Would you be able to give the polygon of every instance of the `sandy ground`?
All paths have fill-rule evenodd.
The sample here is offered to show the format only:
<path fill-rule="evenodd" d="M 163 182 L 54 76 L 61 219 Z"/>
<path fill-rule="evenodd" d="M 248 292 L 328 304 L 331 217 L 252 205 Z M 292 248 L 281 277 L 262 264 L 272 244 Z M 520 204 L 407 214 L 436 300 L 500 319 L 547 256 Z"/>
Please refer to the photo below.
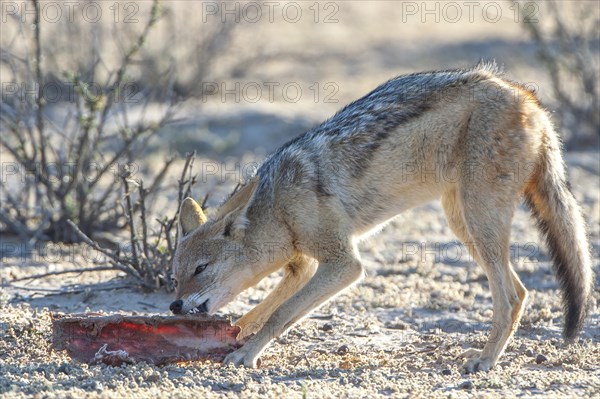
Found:
<path fill-rule="evenodd" d="M 490 373 L 463 374 L 458 354 L 466 348 L 483 346 L 491 318 L 491 297 L 483 271 L 470 261 L 465 249 L 454 240 L 438 203 L 432 203 L 403 214 L 380 233 L 359 246 L 368 274 L 362 281 L 319 309 L 283 337 L 276 339 L 262 357 L 262 366 L 259 370 L 235 369 L 215 364 L 192 363 L 157 367 L 144 364 L 118 367 L 74 364 L 65 354 L 50 350 L 50 312 L 102 311 L 147 314 L 166 313 L 172 297 L 165 293 L 143 293 L 128 289 L 110 289 L 110 285 L 125 285 L 122 279 L 110 280 L 114 275 L 110 273 L 70 275 L 18 284 L 23 288 L 8 287 L 3 290 L 0 312 L 0 393 L 5 397 L 163 397 L 166 391 L 177 397 L 340 397 L 396 396 L 401 397 L 505 397 L 509 396 L 596 397 L 600 396 L 600 318 L 597 305 L 600 295 L 596 289 L 589 318 L 578 343 L 565 348 L 560 337 L 562 314 L 557 286 L 546 252 L 527 212 L 519 207 L 513 226 L 513 263 L 531 294 L 520 328 L 497 366 Z M 597 284 L 599 268 L 599 242 L 598 153 L 572 153 L 567 155 L 574 192 L 583 205 L 590 228 Z M 34 255 L 30 258 L 11 257 L 4 259 L 1 276 L 4 280 L 74 266 L 64 258 L 72 256 L 75 263 L 84 261 L 80 247 L 66 247 L 54 254 L 59 261 Z M 274 275 L 242 294 L 238 300 L 223 309 L 222 314 L 239 316 L 256 304 L 276 283 L 279 276 Z M 44 294 L 40 289 L 53 290 L 71 284 L 94 284 L 74 294 Z"/>
<path fill-rule="evenodd" d="M 215 364 L 194 363 L 156 367 L 143 364 L 119 367 L 74 364 L 65 354 L 50 350 L 50 312 L 106 311 L 166 314 L 173 294 L 140 292 L 129 288 L 120 275 L 111 272 L 74 274 L 4 285 L 0 295 L 0 398 L 102 397 L 109 398 L 152 397 L 350 397 L 600 397 L 600 293 L 595 289 L 592 307 L 579 342 L 566 348 L 561 341 L 562 312 L 556 283 L 547 252 L 527 211 L 519 207 L 513 225 L 513 264 L 531 294 L 519 330 L 496 367 L 488 373 L 463 374 L 458 354 L 468 347 L 483 347 L 492 314 L 491 296 L 483 271 L 471 262 L 464 247 L 459 245 L 450 231 L 437 202 L 403 213 L 380 233 L 359 246 L 368 275 L 363 280 L 334 299 L 271 344 L 262 357 L 262 369 L 236 369 Z M 396 74 L 471 65 L 481 58 L 497 58 L 511 78 L 535 85 L 542 100 L 553 110 L 552 91 L 535 55 L 535 47 L 521 31 L 508 2 L 499 2 L 503 17 L 492 23 L 478 6 L 471 23 L 465 7 L 460 22 L 432 21 L 435 15 L 409 14 L 393 2 L 369 2 L 368 7 L 357 1 L 338 4 L 337 23 L 322 23 L 328 9 L 321 3 L 320 23 L 312 23 L 311 3 L 302 3 L 305 19 L 293 24 L 276 17 L 275 22 L 250 25 L 249 34 L 239 36 L 229 58 L 240 49 L 257 55 L 295 52 L 304 57 L 276 57 L 266 64 L 248 64 L 241 76 L 225 81 L 228 85 L 271 82 L 299 84 L 304 94 L 295 102 L 284 100 L 280 91 L 272 103 L 265 93 L 260 102 L 214 98 L 186 103 L 177 122 L 167 126 L 151 147 L 154 152 L 139 158 L 145 169 L 163 158 L 165 149 L 182 152 L 197 148 L 201 158 L 196 167 L 216 163 L 231 168 L 237 160 L 247 164 L 260 159 L 268 151 L 326 118 L 342 106 Z M 600 284 L 600 156 L 597 149 L 566 154 L 571 184 L 588 222 L 594 260 L 596 288 Z M 85 248 L 49 246 L 47 255 L 25 251 L 22 244 L 2 237 L 0 281 L 7 283 L 18 277 L 91 265 Z M 172 1 L 175 26 L 187 28 L 158 34 L 147 45 L 177 55 L 183 46 L 192 46 L 201 24 L 184 23 L 191 13 L 190 2 Z M 275 274 L 241 295 L 239 299 L 221 311 L 236 318 L 261 300 L 280 278 Z M 214 192 L 208 205 L 217 203 L 234 185 L 234 181 L 211 176 L 193 192 L 200 199 L 206 191 Z M 64 107 L 48 105 L 47 112 L 57 123 L 64 117 Z M 327 83 L 338 85 L 332 102 L 325 101 Z M 191 75 L 182 62 L 178 74 L 184 83 Z M 156 209 L 171 209 L 167 198 Z M 316 82 L 321 91 L 315 99 L 313 86 Z"/>

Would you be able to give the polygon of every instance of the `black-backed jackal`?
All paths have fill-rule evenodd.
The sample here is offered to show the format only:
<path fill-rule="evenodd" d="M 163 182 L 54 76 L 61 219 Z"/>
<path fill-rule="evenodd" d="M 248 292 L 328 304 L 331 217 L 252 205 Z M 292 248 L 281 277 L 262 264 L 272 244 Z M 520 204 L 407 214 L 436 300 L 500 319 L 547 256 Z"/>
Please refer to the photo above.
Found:
<path fill-rule="evenodd" d="M 487 370 L 496 363 L 518 325 L 528 292 L 509 263 L 509 239 L 512 217 L 517 202 L 523 197 L 535 216 L 548 245 L 563 293 L 565 308 L 564 338 L 571 341 L 581 329 L 591 288 L 591 262 L 584 223 L 579 208 L 568 187 L 558 138 L 548 114 L 531 91 L 502 77 L 493 64 L 481 64 L 471 69 L 411 74 L 392 79 L 346 107 L 319 126 L 287 143 L 266 159 L 255 175 L 207 218 L 195 200 L 185 199 L 180 212 L 180 239 L 172 271 L 178 285 L 171 308 L 176 314 L 198 311 L 216 312 L 246 289 L 280 268 L 286 269 L 282 281 L 266 299 L 238 321 L 244 337 L 256 332 L 243 347 L 227 356 L 226 362 L 253 367 L 268 343 L 314 309 L 364 275 L 355 241 L 408 208 L 440 198 L 452 231 L 466 244 L 476 262 L 486 271 L 493 300 L 493 322 L 488 341 L 482 350 L 467 350 L 466 371 Z"/>

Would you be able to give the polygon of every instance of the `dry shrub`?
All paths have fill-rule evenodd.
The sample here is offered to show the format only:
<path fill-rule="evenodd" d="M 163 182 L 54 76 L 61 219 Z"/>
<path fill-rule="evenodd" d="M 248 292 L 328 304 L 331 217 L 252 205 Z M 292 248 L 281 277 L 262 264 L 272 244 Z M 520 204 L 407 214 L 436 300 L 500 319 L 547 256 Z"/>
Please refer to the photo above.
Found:
<path fill-rule="evenodd" d="M 566 139 L 567 147 L 587 147 L 591 144 L 597 145 L 600 138 L 600 114 L 599 110 L 600 88 L 600 66 L 599 59 L 600 21 L 597 2 L 581 2 L 577 4 L 570 2 L 522 2 L 517 4 L 520 8 L 520 14 L 523 25 L 536 44 L 538 57 L 545 67 L 551 79 L 553 94 L 560 105 L 556 110 L 563 125 L 570 134 Z"/>
<path fill-rule="evenodd" d="M 163 30 L 172 23 L 168 3 L 162 5 L 156 0 L 151 3 L 110 3 L 115 7 L 139 7 L 135 24 L 122 24 L 125 14 L 110 23 L 93 24 L 64 18 L 57 23 L 49 23 L 41 1 L 23 2 L 18 14 L 9 13 L 0 59 L 0 69 L 3 73 L 4 97 L 1 106 L 0 148 L 3 164 L 1 184 L 0 229 L 3 234 L 16 235 L 23 242 L 31 245 L 38 241 L 79 242 L 81 238 L 66 222 L 71 219 L 85 235 L 93 238 L 96 233 L 115 231 L 129 226 L 128 211 L 120 198 L 130 195 L 122 180 L 123 173 L 134 175 L 145 166 L 137 161 L 149 141 L 162 128 L 173 120 L 178 108 L 186 98 L 177 94 L 176 81 L 177 72 L 173 65 L 156 61 L 168 57 L 148 51 L 148 45 L 156 51 L 156 44 L 149 39 L 156 29 Z M 207 30 L 194 54 L 198 81 L 212 69 L 213 57 L 230 39 L 229 24 L 218 24 Z M 150 197 L 159 191 L 174 159 L 167 159 L 154 176 L 146 176 L 145 192 Z M 65 39 L 77 44 L 82 38 L 89 40 L 86 49 L 65 45 Z M 118 50 L 106 44 L 108 32 L 114 36 Z M 64 121 L 59 126 L 52 114 L 64 112 Z M 34 20 L 30 14 L 21 14 L 35 9 Z M 152 200 L 146 210 L 152 213 Z M 147 76 L 142 85 L 139 76 Z"/>

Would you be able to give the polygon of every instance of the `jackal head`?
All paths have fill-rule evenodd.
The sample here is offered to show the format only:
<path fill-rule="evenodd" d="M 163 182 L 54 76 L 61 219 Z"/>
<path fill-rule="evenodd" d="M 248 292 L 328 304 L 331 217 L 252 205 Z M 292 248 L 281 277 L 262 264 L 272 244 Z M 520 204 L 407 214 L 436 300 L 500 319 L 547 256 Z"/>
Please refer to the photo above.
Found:
<path fill-rule="evenodd" d="M 243 290 L 257 283 L 258 276 L 252 264 L 254 258 L 246 239 L 246 235 L 249 223 L 247 217 L 248 207 L 259 179 L 255 178 L 235 193 L 208 220 L 199 204 L 191 198 L 186 198 L 182 203 L 179 216 L 179 239 L 174 258 L 172 274 L 176 288 L 176 299 L 170 306 L 171 311 L 176 314 L 203 312 L 212 314 L 235 298 Z"/>

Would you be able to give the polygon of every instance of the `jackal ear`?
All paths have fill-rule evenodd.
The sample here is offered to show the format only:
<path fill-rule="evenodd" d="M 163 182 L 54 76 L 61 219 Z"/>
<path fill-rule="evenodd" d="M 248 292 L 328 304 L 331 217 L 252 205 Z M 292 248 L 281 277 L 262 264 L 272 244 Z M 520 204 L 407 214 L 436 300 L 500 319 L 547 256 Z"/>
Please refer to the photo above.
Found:
<path fill-rule="evenodd" d="M 233 211 L 237 211 L 241 208 L 246 208 L 254 194 L 258 185 L 259 179 L 258 177 L 254 177 L 253 179 L 233 193 L 220 207 L 217 211 L 216 215 L 216 219 L 220 219 L 232 214 Z"/>
<path fill-rule="evenodd" d="M 204 223 L 205 223 L 207 219 L 200 205 L 192 198 L 188 197 L 183 200 L 180 211 L 179 215 L 179 219 L 180 237 L 184 237 Z"/>
<path fill-rule="evenodd" d="M 231 197 L 218 212 L 221 213 L 228 210 L 228 214 L 224 216 L 226 222 L 223 234 L 226 237 L 230 237 L 235 240 L 239 240 L 244 237 L 249 221 L 247 215 L 259 182 L 258 176 L 253 179 Z"/>

